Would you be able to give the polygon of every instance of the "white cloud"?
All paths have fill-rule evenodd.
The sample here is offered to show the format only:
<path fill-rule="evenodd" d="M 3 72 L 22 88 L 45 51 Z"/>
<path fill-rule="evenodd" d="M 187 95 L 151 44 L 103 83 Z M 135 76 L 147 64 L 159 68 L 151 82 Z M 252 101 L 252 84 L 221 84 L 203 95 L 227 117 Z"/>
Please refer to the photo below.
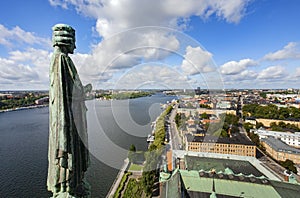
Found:
<path fill-rule="evenodd" d="M 65 9 L 67 9 L 67 7 L 68 7 L 66 2 L 63 1 L 65 0 L 49 0 L 50 5 L 53 6 L 59 6 Z"/>
<path fill-rule="evenodd" d="M 199 47 L 196 47 L 194 48 L 190 46 L 189 45 L 186 49 L 186 52 L 184 56 L 183 55 L 184 59 L 182 62 L 181 67 L 184 73 L 188 75 L 195 75 L 197 74 L 211 72 L 215 70 L 214 65 L 212 61 L 212 56 L 213 56 L 210 52 L 206 51 Z"/>
<path fill-rule="evenodd" d="M 233 75 L 241 73 L 241 72 L 246 70 L 246 68 L 252 66 L 256 66 L 257 64 L 257 62 L 251 59 L 243 59 L 239 61 L 231 61 L 224 64 L 220 67 L 220 70 L 222 74 L 229 75 Z"/>
<path fill-rule="evenodd" d="M 96 19 L 96 23 L 94 29 L 103 38 L 101 43 L 95 45 L 91 55 L 83 56 L 74 55 L 74 62 L 78 62 L 85 66 L 80 68 L 80 73 L 84 75 L 84 79 L 90 79 L 103 81 L 107 81 L 109 77 L 121 70 L 129 69 L 141 63 L 149 61 L 159 61 L 163 60 L 173 53 L 178 53 L 178 50 L 186 48 L 180 39 L 173 34 L 174 30 L 163 28 L 160 27 L 174 28 L 177 30 L 181 30 L 187 27 L 189 22 L 189 18 L 193 16 L 198 16 L 205 20 L 213 15 L 230 23 L 238 23 L 244 15 L 249 0 L 189 0 L 185 1 L 177 0 L 155 0 L 151 1 L 145 0 L 92 0 L 88 1 L 76 0 L 50 0 L 51 6 L 60 6 L 66 9 L 75 8 L 77 12 L 89 17 Z M 191 75 L 213 71 L 212 62 L 211 63 L 212 54 L 199 48 L 187 47 L 182 64 L 182 70 L 187 74 Z M 149 28 L 139 28 L 147 26 Z"/>
<path fill-rule="evenodd" d="M 38 73 L 34 69 L 27 65 L 21 64 L 19 62 L 19 64 L 13 61 L 6 59 L 4 59 L 0 58 L 0 78 L 4 79 L 2 80 L 7 80 L 8 82 L 13 81 L 21 82 L 25 83 L 25 82 L 38 79 Z"/>
<path fill-rule="evenodd" d="M 273 61 L 288 59 L 300 59 L 300 51 L 298 43 L 294 42 L 290 42 L 282 49 L 272 53 L 267 53 L 269 54 L 265 55 L 263 59 Z"/>
<path fill-rule="evenodd" d="M 153 63 L 148 63 L 150 64 L 140 65 L 137 67 L 131 69 L 127 72 L 122 75 L 116 83 L 114 88 L 135 88 L 156 87 L 167 88 L 171 89 L 178 88 L 184 88 L 191 87 L 190 83 L 190 79 L 186 76 L 181 74 L 175 70 L 171 67 L 164 65 Z"/>
<path fill-rule="evenodd" d="M 255 80 L 257 78 L 258 74 L 257 72 L 250 70 L 245 70 L 240 73 L 234 76 L 233 75 L 233 79 L 238 81 L 251 80 Z"/>
<path fill-rule="evenodd" d="M 188 27 L 190 17 L 197 16 L 205 20 L 212 16 L 215 16 L 230 23 L 238 23 L 244 15 L 249 0 L 187 0 L 183 2 L 182 0 L 155 0 L 151 1 L 147 0 L 88 0 L 84 1 L 80 0 L 49 0 L 49 4 L 53 6 L 59 6 L 65 9 L 75 8 L 77 12 L 97 20 L 94 28 L 102 38 L 101 43 L 95 45 L 91 54 L 82 54 L 76 53 L 71 56 L 77 66 L 83 81 L 106 82 L 113 77 L 114 73 L 130 69 L 135 66 L 143 62 L 152 61 L 162 61 L 170 55 L 186 48 L 185 60 L 182 63 L 182 70 L 187 74 L 191 75 L 208 72 L 213 70 L 211 62 L 212 54 L 203 50 L 199 47 L 195 48 L 183 46 L 179 38 L 174 34 L 173 30 L 160 30 L 160 27 L 167 27 L 181 30 Z M 34 84 L 38 84 L 43 87 L 48 87 L 48 74 L 50 58 L 50 51 L 45 51 L 51 49 L 51 39 L 37 36 L 34 32 L 28 32 L 17 26 L 12 28 L 8 28 L 0 24 L 0 44 L 10 48 L 10 50 L 19 49 L 9 52 L 9 58 L 1 58 L 1 69 L 0 82 L 5 82 L 10 83 L 11 79 L 15 78 L 15 84 L 22 83 L 27 80 L 29 86 Z M 134 29 L 143 26 L 153 26 L 152 28 L 140 29 Z M 166 77 L 159 75 L 161 78 L 166 79 Z M 37 48 L 47 49 L 41 51 Z M 118 33 L 129 30 L 128 32 Z M 164 74 L 164 70 L 160 72 Z"/>
<path fill-rule="evenodd" d="M 50 54 L 48 51 L 30 48 L 25 51 L 14 51 L 10 52 L 10 56 L 7 58 L 0 58 L 0 76 L 1 82 L 5 82 L 8 84 L 13 84 L 15 88 L 18 87 L 30 89 L 35 88 L 42 89 L 46 89 L 48 86 L 50 58 Z"/>
<path fill-rule="evenodd" d="M 288 75 L 287 74 L 285 71 L 285 68 L 281 66 L 271 66 L 264 69 L 258 74 L 257 79 L 267 80 L 278 79 L 282 78 Z"/>
<path fill-rule="evenodd" d="M 298 67 L 297 69 L 296 67 L 295 77 L 300 77 L 300 67 Z"/>
<path fill-rule="evenodd" d="M 69 5 L 73 5 L 78 12 L 90 17 L 97 19 L 96 29 L 100 35 L 106 37 L 118 32 L 131 28 L 142 26 L 166 26 L 175 28 L 184 27 L 184 23 L 188 21 L 187 19 L 192 16 L 198 16 L 202 18 L 207 18 L 214 15 L 221 19 L 223 19 L 230 23 L 238 23 L 244 15 L 246 7 L 251 0 L 185 0 L 184 2 L 181 0 L 154 0 L 150 1 L 146 0 L 104 0 L 100 1 L 94 0 L 87 1 L 77 0 L 50 0 L 50 4 L 54 6 L 61 6 L 65 8 Z"/>
<path fill-rule="evenodd" d="M 124 32 L 116 35 L 108 39 L 103 40 L 102 42 L 95 46 L 91 55 L 76 54 L 72 56 L 77 64 L 85 66 L 79 69 L 85 76 L 86 79 L 90 78 L 96 81 L 98 77 L 100 81 L 107 81 L 109 76 L 110 78 L 113 72 L 117 72 L 123 70 L 133 67 L 145 61 L 160 60 L 164 59 L 179 48 L 179 42 L 175 36 L 164 30 L 148 31 L 144 29 L 135 29 L 135 30 Z"/>
<path fill-rule="evenodd" d="M 48 39 L 36 36 L 35 34 L 31 32 L 27 32 L 17 26 L 11 29 L 6 28 L 6 27 L 1 24 L 0 25 L 0 44 L 4 45 L 8 47 L 14 47 L 19 46 L 16 44 L 22 44 L 24 43 L 28 45 L 33 45 L 37 44 L 50 49 L 51 43 L 50 39 Z"/>

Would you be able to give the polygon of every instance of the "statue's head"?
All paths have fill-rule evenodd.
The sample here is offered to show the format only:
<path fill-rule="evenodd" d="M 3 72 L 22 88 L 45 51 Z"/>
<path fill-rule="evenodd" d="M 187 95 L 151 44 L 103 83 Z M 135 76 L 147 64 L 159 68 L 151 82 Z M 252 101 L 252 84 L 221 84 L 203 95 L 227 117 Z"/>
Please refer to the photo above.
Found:
<path fill-rule="evenodd" d="M 57 46 L 66 50 L 66 53 L 73 53 L 74 49 L 76 48 L 75 41 L 75 31 L 71 26 L 64 24 L 57 24 L 52 28 L 53 32 L 52 38 L 53 46 L 53 47 Z"/>

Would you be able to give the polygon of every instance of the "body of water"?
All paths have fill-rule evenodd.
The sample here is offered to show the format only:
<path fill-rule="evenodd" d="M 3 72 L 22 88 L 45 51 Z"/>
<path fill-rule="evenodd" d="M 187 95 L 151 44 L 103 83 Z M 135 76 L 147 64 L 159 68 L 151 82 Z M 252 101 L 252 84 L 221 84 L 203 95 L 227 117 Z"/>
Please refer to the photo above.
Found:
<path fill-rule="evenodd" d="M 113 182 L 123 162 L 126 157 L 128 148 L 132 143 L 136 146 L 138 150 L 146 150 L 147 147 L 146 140 L 147 135 L 151 132 L 151 124 L 161 112 L 160 103 L 164 103 L 173 99 L 175 97 L 160 95 L 155 95 L 150 97 L 146 97 L 128 100 L 112 101 L 100 101 L 94 100 L 86 102 L 88 109 L 87 117 L 88 121 L 89 145 L 91 156 L 91 165 L 88 170 L 86 177 L 91 186 L 92 197 L 105 197 Z M 48 197 L 52 195 L 47 191 L 46 183 L 48 163 L 47 159 L 48 147 L 48 107 L 2 113 L 0 115 L 0 197 Z"/>

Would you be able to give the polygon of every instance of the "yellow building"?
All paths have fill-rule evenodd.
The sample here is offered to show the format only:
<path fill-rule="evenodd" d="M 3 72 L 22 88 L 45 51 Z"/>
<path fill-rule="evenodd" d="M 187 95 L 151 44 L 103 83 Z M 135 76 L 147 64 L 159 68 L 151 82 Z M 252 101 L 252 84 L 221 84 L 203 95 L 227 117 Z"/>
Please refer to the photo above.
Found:
<path fill-rule="evenodd" d="M 201 152 L 216 153 L 225 154 L 229 154 L 243 156 L 248 156 L 255 157 L 256 155 L 256 147 L 253 142 L 252 142 L 245 137 L 245 136 L 238 134 L 238 135 L 230 138 L 228 137 L 203 136 L 205 137 L 198 136 L 195 136 L 187 135 L 187 151 Z"/>
<path fill-rule="evenodd" d="M 261 140 L 262 145 L 266 148 L 266 152 L 273 158 L 278 161 L 284 161 L 287 159 L 291 160 L 296 164 L 300 164 L 300 150 L 292 147 L 273 137 L 270 137 L 262 139 Z"/>

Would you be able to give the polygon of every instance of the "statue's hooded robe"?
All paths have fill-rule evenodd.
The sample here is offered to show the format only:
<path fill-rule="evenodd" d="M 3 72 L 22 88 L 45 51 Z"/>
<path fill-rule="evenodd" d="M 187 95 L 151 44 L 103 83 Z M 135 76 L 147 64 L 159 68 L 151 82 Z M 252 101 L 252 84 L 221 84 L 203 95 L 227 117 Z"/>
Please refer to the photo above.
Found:
<path fill-rule="evenodd" d="M 87 129 L 86 118 L 85 93 L 84 88 L 80 80 L 75 67 L 68 55 L 58 50 L 54 52 L 51 63 L 50 71 L 49 114 L 50 118 L 49 139 L 49 148 L 48 159 L 49 163 L 47 185 L 49 191 L 56 192 L 61 191 L 62 186 L 69 186 L 71 190 L 69 191 L 75 191 L 79 184 L 80 185 L 83 178 L 83 173 L 86 171 L 89 164 L 89 155 L 87 147 Z"/>

